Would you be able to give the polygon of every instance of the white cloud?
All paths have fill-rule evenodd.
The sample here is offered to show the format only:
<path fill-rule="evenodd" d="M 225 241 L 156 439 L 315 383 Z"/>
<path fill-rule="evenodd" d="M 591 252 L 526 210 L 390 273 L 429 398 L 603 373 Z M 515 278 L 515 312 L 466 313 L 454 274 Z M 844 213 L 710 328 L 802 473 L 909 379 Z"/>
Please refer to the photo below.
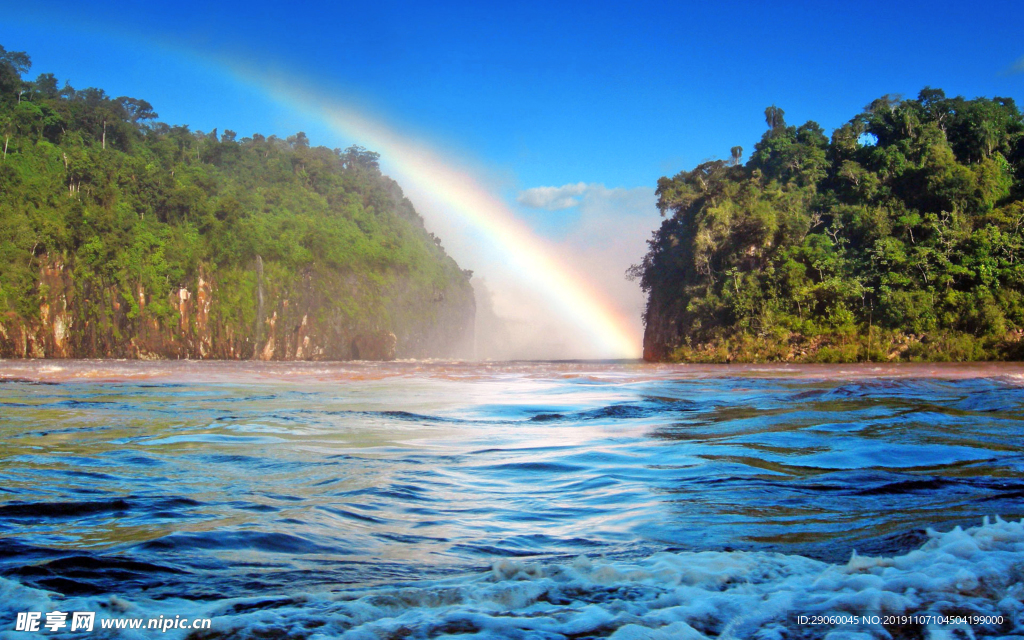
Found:
<path fill-rule="evenodd" d="M 580 205 L 580 198 L 588 189 L 589 185 L 582 182 L 575 184 L 569 184 L 558 187 L 545 186 L 528 189 L 520 192 L 517 198 L 517 202 L 526 207 L 550 210 L 562 210 Z"/>
<path fill-rule="evenodd" d="M 1022 56 L 1005 71 L 1003 75 L 1012 75 L 1024 73 L 1024 56 Z"/>

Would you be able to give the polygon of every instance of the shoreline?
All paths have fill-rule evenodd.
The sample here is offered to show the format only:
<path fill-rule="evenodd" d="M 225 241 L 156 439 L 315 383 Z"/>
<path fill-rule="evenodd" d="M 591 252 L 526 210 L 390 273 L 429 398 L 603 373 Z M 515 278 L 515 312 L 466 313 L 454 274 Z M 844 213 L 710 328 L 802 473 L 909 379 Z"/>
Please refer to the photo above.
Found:
<path fill-rule="evenodd" d="M 554 361 L 473 361 L 451 360 L 335 361 L 144 360 L 85 359 L 30 359 L 26 360 L 0 360 L 0 383 L 60 384 L 65 383 L 155 383 L 173 384 L 326 383 L 365 382 L 393 378 L 486 380 L 497 374 L 530 379 L 588 378 L 628 384 L 670 379 L 687 380 L 729 378 L 796 380 L 837 382 L 871 379 L 918 379 L 957 380 L 999 378 L 1017 379 L 1024 386 L 1024 362 L 987 361 L 975 362 L 874 362 L 828 363 L 787 362 L 678 363 L 594 360 Z"/>
<path fill-rule="evenodd" d="M 787 332 L 763 337 L 744 334 L 716 338 L 699 344 L 685 344 L 670 348 L 663 345 L 651 345 L 645 341 L 645 354 L 652 361 L 712 364 L 746 363 L 751 364 L 776 363 L 831 364 L 878 363 L 960 363 L 1011 362 L 1024 360 L 1024 332 L 1017 331 L 998 336 L 977 337 L 968 333 L 944 332 L 916 334 L 874 329 L 874 331 L 824 333 L 806 336 L 797 332 Z"/>

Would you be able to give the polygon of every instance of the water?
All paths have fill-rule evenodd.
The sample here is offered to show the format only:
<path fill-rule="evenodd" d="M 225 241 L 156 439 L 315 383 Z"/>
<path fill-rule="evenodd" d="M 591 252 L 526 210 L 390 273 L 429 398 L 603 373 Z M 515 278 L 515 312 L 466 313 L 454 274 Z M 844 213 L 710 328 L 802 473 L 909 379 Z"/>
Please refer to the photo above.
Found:
<path fill-rule="evenodd" d="M 80 362 L 0 362 L 0 637 L 28 637 L 12 630 L 17 611 L 89 608 L 107 617 L 191 615 L 213 617 L 213 629 L 190 638 L 563 638 L 816 637 L 843 632 L 858 637 L 944 637 L 1024 634 L 1024 526 L 1013 521 L 1024 517 L 1024 368 L 1019 366 L 699 367 L 601 363 L 166 363 Z M 802 625 L 797 617 L 831 612 L 1002 616 L 992 624 L 879 623 Z"/>

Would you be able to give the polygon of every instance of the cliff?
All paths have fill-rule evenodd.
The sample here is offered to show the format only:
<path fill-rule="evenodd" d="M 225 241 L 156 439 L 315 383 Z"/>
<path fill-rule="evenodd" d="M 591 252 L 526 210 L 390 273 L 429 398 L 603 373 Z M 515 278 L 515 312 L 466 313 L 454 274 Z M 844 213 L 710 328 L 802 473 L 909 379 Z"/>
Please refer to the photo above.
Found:
<path fill-rule="evenodd" d="M 75 358 L 327 360 L 445 357 L 472 358 L 475 303 L 470 287 L 455 285 L 446 290 L 426 290 L 402 279 L 391 284 L 388 312 L 354 319 L 334 308 L 330 297 L 341 291 L 359 296 L 360 279 L 355 276 L 339 280 L 335 274 L 306 271 L 283 283 L 263 277 L 263 314 L 254 302 L 251 322 L 238 322 L 231 311 L 233 297 L 224 295 L 223 289 L 250 286 L 253 302 L 261 297 L 257 265 L 248 273 L 231 273 L 223 280 L 201 267 L 194 281 L 167 294 L 164 301 L 171 313 L 147 314 L 154 295 L 140 287 L 136 292 L 139 312 L 133 319 L 129 313 L 130 307 L 115 287 L 77 287 L 74 267 L 44 255 L 37 285 L 42 294 L 37 317 L 27 321 L 11 311 L 0 317 L 0 358 Z"/>
<path fill-rule="evenodd" d="M 472 357 L 475 305 L 469 272 L 460 268 L 425 225 L 396 182 L 380 171 L 378 154 L 356 146 L 343 150 L 312 146 L 302 132 L 284 139 L 256 134 L 239 139 L 233 131 L 205 133 L 157 122 L 153 107 L 144 100 L 127 97 L 110 98 L 101 89 L 58 88 L 54 76 L 44 73 L 31 83 L 20 76 L 28 69 L 28 56 L 0 49 L 0 124 L 4 125 L 0 166 L 0 358 L 212 358 L 286 360 Z"/>
<path fill-rule="evenodd" d="M 764 361 L 955 360 L 1016 359 L 1024 352 L 1024 118 L 1012 98 L 948 98 L 941 90 L 926 88 L 913 101 L 890 95 L 878 99 L 828 137 L 816 122 L 788 126 L 782 109 L 772 105 L 764 112 L 768 128 L 744 165 L 742 147 L 733 147 L 730 160 L 713 160 L 658 181 L 658 205 L 665 219 L 650 241 L 648 255 L 630 271 L 649 295 L 645 315 L 644 358 L 650 360 L 717 362 Z"/>

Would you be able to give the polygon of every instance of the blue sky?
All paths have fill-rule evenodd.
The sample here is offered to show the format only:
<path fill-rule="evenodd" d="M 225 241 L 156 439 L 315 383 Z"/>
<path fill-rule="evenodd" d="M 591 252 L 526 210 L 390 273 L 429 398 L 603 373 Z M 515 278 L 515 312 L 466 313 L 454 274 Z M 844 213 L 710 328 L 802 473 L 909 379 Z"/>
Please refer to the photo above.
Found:
<path fill-rule="evenodd" d="M 519 188 L 585 182 L 617 187 L 653 186 L 657 179 L 713 156 L 724 157 L 736 143 L 749 150 L 763 129 L 763 107 L 774 103 L 784 108 L 791 123 L 815 119 L 830 131 L 884 92 L 914 96 L 923 85 L 939 86 L 954 94 L 1024 96 L 1024 74 L 1003 73 L 1024 55 L 1024 8 L 1015 2 L 825 3 L 549 3 L 318 2 L 295 5 L 278 2 L 3 2 L 0 44 L 32 54 L 35 72 L 50 71 L 78 86 L 90 85 L 151 100 L 164 119 L 198 127 L 285 134 L 300 120 L 230 93 L 230 86 L 211 96 L 201 68 L 175 69 L 175 58 L 150 51 L 151 44 L 202 58 L 225 55 L 297 75 L 328 92 L 495 168 Z"/>
<path fill-rule="evenodd" d="M 34 63 L 30 76 L 49 71 L 79 88 L 87 86 L 151 101 L 164 121 L 206 131 L 216 128 L 284 137 L 303 129 L 314 143 L 339 148 L 355 143 L 224 72 L 226 63 L 294 78 L 334 101 L 385 122 L 400 133 L 419 138 L 483 176 L 503 200 L 540 234 L 564 245 L 567 257 L 587 267 L 638 322 L 643 296 L 621 273 L 644 254 L 644 241 L 659 222 L 653 192 L 658 179 L 714 157 L 725 158 L 734 144 L 749 152 L 765 128 L 763 110 L 772 103 L 783 108 L 791 125 L 814 119 L 830 132 L 875 98 L 891 92 L 913 97 L 926 85 L 967 96 L 1008 96 L 1024 103 L 1024 10 L 1019 2 L 729 2 L 593 2 L 587 3 L 373 2 L 125 2 L 0 0 L 0 45 L 30 53 Z M 441 218 L 426 218 L 461 264 L 495 280 L 500 270 Z"/>

